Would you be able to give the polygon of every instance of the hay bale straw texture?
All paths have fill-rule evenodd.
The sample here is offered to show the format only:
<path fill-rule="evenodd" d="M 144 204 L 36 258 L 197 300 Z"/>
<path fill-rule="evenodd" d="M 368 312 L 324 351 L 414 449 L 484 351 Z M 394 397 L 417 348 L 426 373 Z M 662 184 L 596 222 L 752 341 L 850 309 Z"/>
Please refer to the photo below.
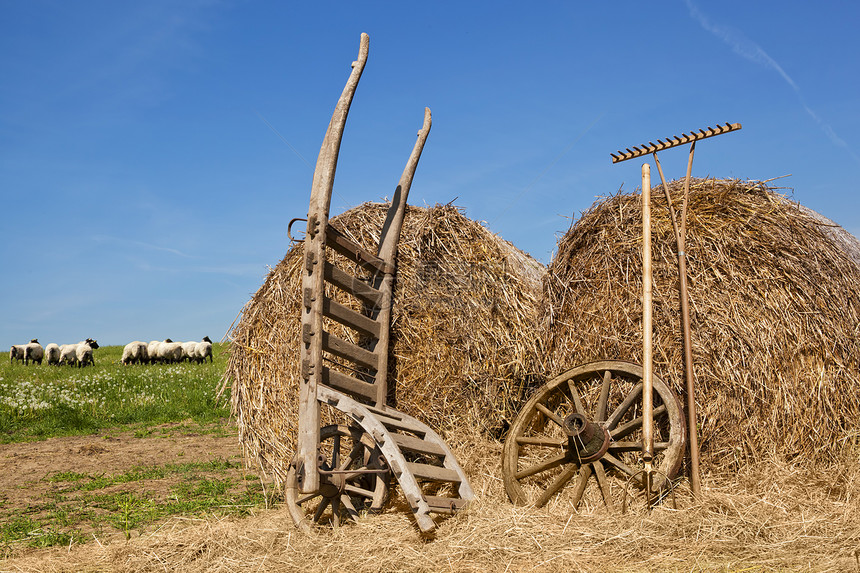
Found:
<path fill-rule="evenodd" d="M 860 436 L 860 398 L 857 367 L 860 306 L 860 278 L 853 241 L 844 241 L 846 231 L 836 232 L 831 223 L 757 181 L 693 179 L 689 196 L 687 246 L 694 371 L 696 376 L 701 450 L 714 469 L 772 456 L 822 462 L 837 457 Z M 617 358 L 642 361 L 641 197 L 637 194 L 619 194 L 600 201 L 582 215 L 562 239 L 547 275 L 542 319 L 548 330 L 548 362 L 554 372 L 592 359 Z M 675 240 L 663 188 L 652 190 L 655 372 L 683 395 L 683 359 Z M 680 212 L 683 181 L 669 183 L 674 208 Z"/>
<path fill-rule="evenodd" d="M 398 252 L 398 273 L 395 287 L 389 372 L 389 404 L 424 421 L 451 441 L 468 441 L 480 432 L 497 433 L 512 419 L 536 372 L 540 372 L 540 338 L 534 331 L 544 266 L 467 217 L 455 206 L 437 206 L 429 208 L 408 207 Z M 294 245 L 243 310 L 231 333 L 232 349 L 224 381 L 231 390 L 232 409 L 238 423 L 240 439 L 248 459 L 264 470 L 272 469 L 274 480 L 282 484 L 294 450 L 298 403 L 302 244 Z M 332 219 L 331 224 L 367 249 L 375 253 L 388 205 L 368 202 Z M 329 294 L 346 305 L 352 300 L 333 289 Z M 341 336 L 353 336 L 331 325 L 331 331 Z"/>

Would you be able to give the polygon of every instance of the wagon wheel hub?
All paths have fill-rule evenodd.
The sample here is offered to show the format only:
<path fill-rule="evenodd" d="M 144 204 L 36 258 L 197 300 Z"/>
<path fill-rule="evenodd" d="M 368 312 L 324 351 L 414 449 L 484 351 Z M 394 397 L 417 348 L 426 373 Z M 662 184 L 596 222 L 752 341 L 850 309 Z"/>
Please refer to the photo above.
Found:
<path fill-rule="evenodd" d="M 324 498 L 334 498 L 339 496 L 345 492 L 346 478 L 341 474 L 334 474 L 336 475 L 321 476 L 320 493 Z"/>
<path fill-rule="evenodd" d="M 567 450 L 572 457 L 581 464 L 590 463 L 602 457 L 608 450 L 611 439 L 609 432 L 601 426 L 593 422 L 580 413 L 573 413 L 564 418 L 563 430 L 568 436 Z"/>

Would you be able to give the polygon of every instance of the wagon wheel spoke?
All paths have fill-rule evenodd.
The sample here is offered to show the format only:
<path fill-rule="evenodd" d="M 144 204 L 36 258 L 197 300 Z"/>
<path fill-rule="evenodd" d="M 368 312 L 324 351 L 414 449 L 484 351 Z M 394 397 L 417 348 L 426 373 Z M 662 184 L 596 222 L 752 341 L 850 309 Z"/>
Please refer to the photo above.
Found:
<path fill-rule="evenodd" d="M 517 437 L 516 442 L 521 445 L 531 445 L 552 448 L 563 448 L 566 444 L 566 440 L 536 437 Z"/>
<path fill-rule="evenodd" d="M 529 477 L 556 467 L 568 460 L 568 455 L 564 453 L 527 468 L 517 473 L 516 475 L 518 479 Z"/>
<path fill-rule="evenodd" d="M 579 474 L 573 494 L 572 504 L 575 509 L 578 508 L 580 502 L 586 489 L 588 480 L 592 474 L 592 468 L 590 463 L 580 468 Z"/>
<path fill-rule="evenodd" d="M 303 497 L 296 500 L 297 505 L 301 505 L 321 495 L 319 492 L 315 492 L 307 495 Z"/>
<path fill-rule="evenodd" d="M 623 438 L 640 429 L 641 429 L 643 422 L 643 417 L 638 417 L 628 422 L 615 428 L 609 433 L 615 440 Z M 653 417 L 656 418 L 665 414 L 666 412 L 666 408 L 665 404 L 653 409 Z"/>
<path fill-rule="evenodd" d="M 604 468 L 601 462 L 596 462 L 591 464 L 593 469 L 605 504 L 610 510 L 613 509 L 613 502 L 611 496 L 611 488 Z"/>
<path fill-rule="evenodd" d="M 340 440 L 341 436 L 339 434 L 335 434 L 333 438 L 333 442 L 331 463 L 330 467 L 333 469 L 337 469 L 339 467 L 340 451 Z"/>
<path fill-rule="evenodd" d="M 607 462 L 615 467 L 622 472 L 628 476 L 632 476 L 636 474 L 638 470 L 634 469 L 610 453 L 608 453 L 602 458 Z"/>
<path fill-rule="evenodd" d="M 567 381 L 568 388 L 570 392 L 575 411 L 581 414 L 585 415 L 586 411 L 581 399 L 579 392 L 576 387 L 575 383 L 571 380 Z"/>
<path fill-rule="evenodd" d="M 344 490 L 349 493 L 359 496 L 367 498 L 372 498 L 375 492 L 350 484 L 346 484 Z"/>
<path fill-rule="evenodd" d="M 596 421 L 601 422 L 606 419 L 608 398 L 609 398 L 610 385 L 612 380 L 612 374 L 610 370 L 606 370 L 603 377 L 598 401 L 596 409 Z"/>
<path fill-rule="evenodd" d="M 364 448 L 361 443 L 359 443 L 353 447 L 349 454 L 346 458 L 344 462 L 337 467 L 338 471 L 344 471 L 361 458 L 362 458 L 364 452 Z"/>
<path fill-rule="evenodd" d="M 353 521 L 357 521 L 359 517 L 359 513 L 352 502 L 349 495 L 341 495 L 340 501 L 346 511 L 348 515 Z"/>
<path fill-rule="evenodd" d="M 323 497 L 319 504 L 314 513 L 313 519 L 314 523 L 319 523 L 320 520 L 325 510 L 330 504 L 330 498 Z"/>
<path fill-rule="evenodd" d="M 535 507 L 542 507 L 554 496 L 578 473 L 580 469 L 577 464 L 568 464 L 563 470 L 534 502 Z"/>
<path fill-rule="evenodd" d="M 623 417 L 636 403 L 641 397 L 642 385 L 638 384 L 625 398 L 613 412 L 606 421 L 606 427 L 611 430 L 616 427 Z"/>
<path fill-rule="evenodd" d="M 558 425 L 559 427 L 563 427 L 564 423 L 562 419 L 543 404 L 539 403 L 535 407 L 548 418 Z"/>
<path fill-rule="evenodd" d="M 335 528 L 339 527 L 341 522 L 340 517 L 340 498 L 338 497 L 331 498 L 332 516 L 332 523 Z"/>

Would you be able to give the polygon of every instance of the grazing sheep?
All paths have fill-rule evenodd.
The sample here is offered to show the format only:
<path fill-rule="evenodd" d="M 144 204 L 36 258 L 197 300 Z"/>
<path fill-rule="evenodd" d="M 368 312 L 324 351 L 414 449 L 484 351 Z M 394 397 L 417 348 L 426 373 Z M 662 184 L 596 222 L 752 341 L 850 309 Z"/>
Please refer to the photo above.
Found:
<path fill-rule="evenodd" d="M 147 344 L 140 341 L 135 341 L 125 345 L 122 355 L 121 362 L 125 365 L 130 364 L 147 363 L 149 359 L 147 351 Z"/>
<path fill-rule="evenodd" d="M 99 347 L 94 339 L 89 338 L 78 343 L 62 345 L 60 347 L 60 364 L 76 365 L 81 366 L 78 356 L 78 347 L 82 345 L 86 345 L 90 346 L 91 350 Z M 92 361 L 92 354 L 90 351 L 90 359 L 92 364 L 94 365 L 94 361 Z M 84 349 L 84 354 L 87 354 Z"/>
<path fill-rule="evenodd" d="M 195 359 L 195 354 L 197 343 L 196 341 L 188 341 L 181 344 L 182 352 L 181 360 L 184 361 L 186 360 L 190 362 Z"/>
<path fill-rule="evenodd" d="M 171 363 L 180 362 L 182 357 L 182 342 L 173 342 L 171 339 L 167 338 L 157 346 L 157 354 L 158 358 L 161 363 Z"/>
<path fill-rule="evenodd" d="M 93 354 L 94 349 L 100 348 L 98 344 L 94 339 L 87 339 L 87 340 L 76 345 L 76 351 L 77 366 L 80 368 L 87 366 L 89 364 L 95 365 Z"/>
<path fill-rule="evenodd" d="M 50 343 L 44 348 L 45 354 L 45 359 L 48 365 L 59 365 L 61 356 L 60 346 L 55 343 Z"/>
<path fill-rule="evenodd" d="M 38 341 L 37 339 L 33 339 L 25 346 L 24 357 L 24 361 L 25 365 L 28 365 L 30 360 L 41 365 L 44 355 L 44 349 Z"/>
<path fill-rule="evenodd" d="M 24 360 L 25 349 L 26 345 L 13 345 L 10 349 L 10 365 L 16 360 L 23 362 Z"/>
<path fill-rule="evenodd" d="M 76 350 L 78 344 L 66 344 L 60 346 L 60 359 L 59 364 L 65 364 L 74 365 L 77 363 Z"/>
<path fill-rule="evenodd" d="M 147 355 L 149 363 L 153 364 L 157 361 L 158 357 L 157 355 L 158 351 L 158 345 L 161 344 L 161 341 L 153 340 L 148 343 L 147 348 Z"/>
<path fill-rule="evenodd" d="M 203 340 L 197 343 L 195 348 L 194 357 L 195 361 L 202 364 L 208 356 L 210 363 L 213 362 L 212 347 L 212 343 L 208 336 L 204 336 Z"/>

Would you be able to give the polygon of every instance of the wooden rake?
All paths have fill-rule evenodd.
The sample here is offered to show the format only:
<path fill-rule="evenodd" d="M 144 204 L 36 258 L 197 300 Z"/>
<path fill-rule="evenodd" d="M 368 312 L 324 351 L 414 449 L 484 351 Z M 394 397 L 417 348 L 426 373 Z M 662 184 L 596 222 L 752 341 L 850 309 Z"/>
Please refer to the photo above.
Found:
<path fill-rule="evenodd" d="M 727 124 L 701 130 L 652 142 L 610 154 L 614 163 L 652 154 L 660 176 L 670 213 L 677 249 L 682 332 L 683 336 L 688 423 L 691 491 L 696 498 L 701 495 L 701 480 L 697 431 L 695 392 L 695 382 L 692 363 L 692 352 L 685 244 L 689 187 L 696 141 L 742 129 L 741 123 Z M 643 455 L 649 480 L 651 462 L 654 458 L 653 419 L 648 413 L 653 411 L 652 393 L 651 326 L 650 199 L 650 166 L 643 164 L 643 274 L 643 326 L 644 334 L 643 371 Z M 690 146 L 679 225 L 669 189 L 656 152 L 688 143 Z"/>

